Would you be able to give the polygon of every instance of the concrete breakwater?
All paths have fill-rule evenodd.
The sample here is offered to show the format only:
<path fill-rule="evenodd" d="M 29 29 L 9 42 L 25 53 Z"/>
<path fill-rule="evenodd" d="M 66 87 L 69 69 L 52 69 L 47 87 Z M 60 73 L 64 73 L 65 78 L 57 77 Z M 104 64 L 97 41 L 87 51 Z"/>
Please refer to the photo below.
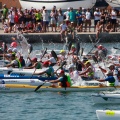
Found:
<path fill-rule="evenodd" d="M 61 40 L 60 33 L 30 33 L 26 34 L 26 32 L 24 35 L 27 39 L 29 43 L 41 42 L 43 41 L 45 43 L 53 42 L 56 43 L 62 43 Z M 109 33 L 101 33 L 99 37 L 100 38 L 101 38 L 100 42 L 102 43 L 119 42 L 120 40 L 120 32 L 113 32 Z M 95 41 L 95 32 L 90 32 L 92 33 L 78 33 L 77 36 L 81 42 L 91 42 L 89 38 L 89 36 L 90 34 L 93 40 L 94 43 Z M 18 35 L 15 33 L 1 33 L 0 36 L 0 42 L 4 42 L 3 41 L 7 43 L 11 43 L 12 42 L 11 37 L 15 37 Z M 76 40 L 72 40 L 72 36 L 70 35 L 68 35 L 68 40 L 70 41 L 71 39 L 74 43 L 75 41 Z"/>

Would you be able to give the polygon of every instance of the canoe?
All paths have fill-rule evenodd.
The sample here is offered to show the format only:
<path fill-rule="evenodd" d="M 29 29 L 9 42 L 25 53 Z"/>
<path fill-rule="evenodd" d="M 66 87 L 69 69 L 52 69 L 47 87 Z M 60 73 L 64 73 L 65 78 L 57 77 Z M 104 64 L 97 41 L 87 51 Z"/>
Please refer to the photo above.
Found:
<path fill-rule="evenodd" d="M 113 87 L 107 87 L 93 86 L 77 86 L 67 87 L 66 89 L 62 87 L 56 87 L 56 88 L 48 86 L 43 86 L 37 91 L 54 91 L 59 92 L 64 91 L 77 92 L 82 91 L 80 92 L 84 91 L 88 92 L 86 91 L 102 91 L 115 90 L 115 88 Z M 0 84 L 0 92 L 33 92 L 36 88 L 37 86 L 32 85 L 20 84 Z M 118 88 L 120 88 L 119 86 Z"/>
<path fill-rule="evenodd" d="M 103 94 L 105 93 L 100 93 L 98 94 L 92 94 L 92 98 L 94 103 L 97 104 L 108 104 L 106 103 L 111 104 L 115 104 L 120 103 L 120 94 L 110 94 L 112 93 L 108 94 L 110 93 Z"/>
<path fill-rule="evenodd" d="M 120 120 L 120 110 L 96 110 L 96 113 L 98 120 Z"/>

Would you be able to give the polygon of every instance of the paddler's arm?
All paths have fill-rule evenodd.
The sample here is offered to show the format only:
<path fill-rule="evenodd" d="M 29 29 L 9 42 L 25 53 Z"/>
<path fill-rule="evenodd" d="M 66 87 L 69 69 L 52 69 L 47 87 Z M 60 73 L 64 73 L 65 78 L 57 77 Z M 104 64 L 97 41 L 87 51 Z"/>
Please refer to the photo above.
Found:
<path fill-rule="evenodd" d="M 3 67 L 10 67 L 14 64 L 12 63 L 8 64 Z"/>
<path fill-rule="evenodd" d="M 28 67 L 24 67 L 24 69 L 32 69 L 36 67 L 37 65 L 37 63 L 33 64 L 32 66 Z"/>
<path fill-rule="evenodd" d="M 49 80 L 51 81 L 46 80 L 46 82 L 55 83 L 57 83 L 61 81 L 58 79 L 56 80 Z"/>
<path fill-rule="evenodd" d="M 103 79 L 100 79 L 95 81 L 104 82 L 106 81 Z"/>
<path fill-rule="evenodd" d="M 104 69 L 99 66 L 99 68 L 102 72 L 106 73 L 108 71 Z"/>
<path fill-rule="evenodd" d="M 79 75 L 83 75 L 89 72 L 89 69 L 87 69 L 87 70 L 79 74 Z"/>
<path fill-rule="evenodd" d="M 34 75 L 41 75 L 47 72 L 45 71 L 38 73 L 34 73 Z"/>

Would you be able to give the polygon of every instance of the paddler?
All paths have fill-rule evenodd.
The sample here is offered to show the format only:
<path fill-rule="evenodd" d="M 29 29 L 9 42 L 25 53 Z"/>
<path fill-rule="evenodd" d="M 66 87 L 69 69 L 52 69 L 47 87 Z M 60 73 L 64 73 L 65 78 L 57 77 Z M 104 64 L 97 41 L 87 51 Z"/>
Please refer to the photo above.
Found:
<path fill-rule="evenodd" d="M 40 62 L 36 60 L 38 59 L 36 57 L 32 59 L 31 60 L 29 56 L 28 58 L 32 64 L 33 65 L 23 68 L 26 69 L 31 69 L 35 68 L 38 69 L 42 69 L 42 66 Z"/>
<path fill-rule="evenodd" d="M 106 74 L 107 76 L 108 77 L 104 79 L 100 79 L 96 81 L 103 82 L 108 81 L 107 87 L 108 86 L 118 86 L 118 80 L 113 76 L 113 72 L 112 71 L 108 71 Z"/>
<path fill-rule="evenodd" d="M 90 62 L 91 61 L 86 61 L 84 65 L 85 65 L 85 70 L 83 71 L 79 74 L 83 80 L 90 80 L 94 79 L 94 69 Z"/>
<path fill-rule="evenodd" d="M 40 75 L 47 74 L 48 77 L 54 76 L 54 70 L 52 66 L 51 67 L 48 61 L 47 61 L 43 63 L 43 65 L 46 69 L 41 72 L 37 73 L 34 73 L 34 75 Z"/>
<path fill-rule="evenodd" d="M 70 53 L 69 51 L 68 55 L 76 55 L 76 50 L 75 45 L 72 45 L 71 48 Z"/>
<path fill-rule="evenodd" d="M 11 63 L 6 65 L 5 67 L 10 67 L 17 68 L 21 68 L 21 64 L 19 60 L 15 55 L 16 54 L 12 54 L 10 57 L 11 61 Z"/>
<path fill-rule="evenodd" d="M 100 45 L 95 47 L 97 47 L 97 49 L 94 53 L 96 58 L 101 61 L 102 60 L 107 56 L 107 50 L 104 46 Z"/>
<path fill-rule="evenodd" d="M 58 79 L 54 80 L 50 80 L 49 82 L 54 84 L 51 85 L 51 87 L 56 87 L 60 86 L 66 88 L 66 87 L 70 87 L 70 83 L 68 81 L 68 77 L 66 76 L 64 71 L 62 70 L 61 70 L 58 76 Z M 59 85 L 55 85 L 54 83 L 59 83 Z M 48 82 L 48 80 L 45 81 Z M 56 72 L 56 74 L 57 74 L 57 73 Z"/>

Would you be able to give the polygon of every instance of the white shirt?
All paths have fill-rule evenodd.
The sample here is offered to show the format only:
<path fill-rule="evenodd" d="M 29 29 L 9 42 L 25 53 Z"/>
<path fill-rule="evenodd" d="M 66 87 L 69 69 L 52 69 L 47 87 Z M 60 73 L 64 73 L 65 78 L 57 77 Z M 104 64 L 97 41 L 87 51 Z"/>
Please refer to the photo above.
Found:
<path fill-rule="evenodd" d="M 101 12 L 99 12 L 95 11 L 94 14 L 95 19 L 94 17 L 95 20 L 100 20 L 101 18 Z M 95 16 L 98 15 L 100 16 Z"/>
<path fill-rule="evenodd" d="M 66 19 L 69 15 L 69 11 L 65 11 L 67 12 L 64 12 L 64 14 L 66 17 Z"/>
<path fill-rule="evenodd" d="M 117 18 L 116 13 L 116 12 L 112 10 L 111 15 L 111 19 L 116 19 Z"/>
<path fill-rule="evenodd" d="M 49 21 L 49 14 L 45 12 L 43 12 L 42 17 L 43 17 L 43 21 Z"/>
<path fill-rule="evenodd" d="M 86 12 L 86 19 L 89 20 L 91 19 L 91 13 L 90 12 Z"/>
<path fill-rule="evenodd" d="M 66 30 L 67 26 L 66 24 L 61 24 L 60 26 L 62 29 L 62 31 Z"/>
<path fill-rule="evenodd" d="M 54 57 L 50 57 L 52 58 L 48 59 L 51 63 L 56 63 L 56 61 Z"/>
<path fill-rule="evenodd" d="M 14 23 L 14 15 L 9 14 L 8 16 L 9 22 Z"/>

